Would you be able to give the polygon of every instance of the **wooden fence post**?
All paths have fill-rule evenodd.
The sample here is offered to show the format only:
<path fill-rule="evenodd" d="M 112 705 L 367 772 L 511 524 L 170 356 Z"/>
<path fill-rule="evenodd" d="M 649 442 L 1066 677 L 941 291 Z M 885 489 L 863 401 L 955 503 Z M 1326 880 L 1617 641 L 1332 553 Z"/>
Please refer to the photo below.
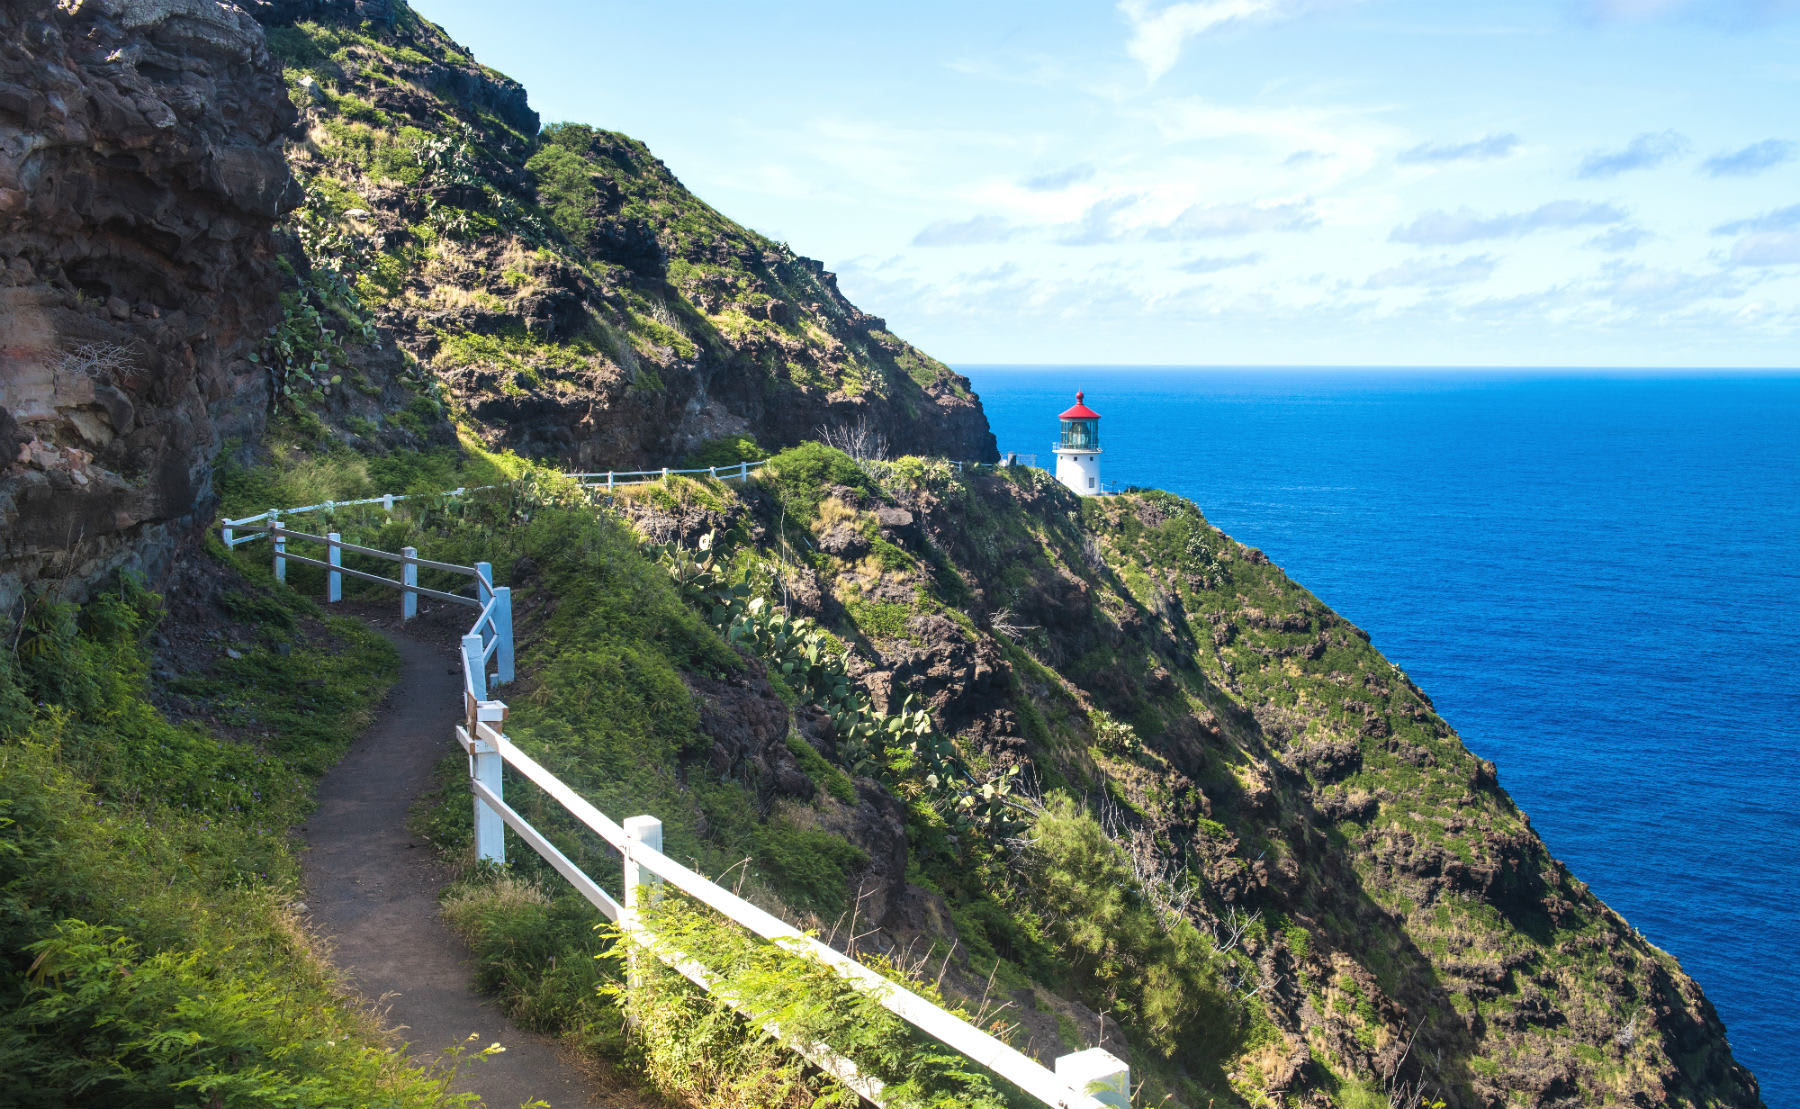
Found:
<path fill-rule="evenodd" d="M 478 795 L 473 798 L 475 845 L 478 859 L 504 864 L 506 860 L 504 842 L 504 821 L 500 814 Z M 470 769 L 471 778 L 482 785 L 496 797 L 503 799 L 503 758 L 495 747 L 476 734 Z M 501 703 L 484 701 L 477 707 L 478 718 L 497 717 L 505 715 Z"/>
<path fill-rule="evenodd" d="M 403 561 L 401 567 L 401 572 L 403 587 L 401 597 L 401 610 L 403 621 L 416 618 L 418 595 L 411 589 L 417 586 L 418 579 L 417 550 L 411 546 L 402 548 Z"/>
<path fill-rule="evenodd" d="M 327 602 L 335 603 L 341 601 L 342 585 L 342 576 L 335 568 L 341 565 L 340 533 L 330 532 L 327 536 L 327 562 L 333 568 L 327 571 Z"/>
<path fill-rule="evenodd" d="M 1091 1096 L 1104 1105 L 1130 1109 L 1131 1083 L 1129 1065 L 1103 1049 L 1095 1048 L 1058 1057 L 1055 1061 L 1055 1073 L 1075 1091 Z"/>
<path fill-rule="evenodd" d="M 496 651 L 497 674 L 495 679 L 499 683 L 508 683 L 514 679 L 515 650 L 510 587 L 496 587 L 495 595 L 494 625 L 498 640 Z"/>
<path fill-rule="evenodd" d="M 281 529 L 279 518 L 272 512 L 269 518 L 270 536 L 273 549 L 273 571 L 275 580 L 286 583 L 286 561 L 285 557 L 286 543 L 285 533 Z"/>
<path fill-rule="evenodd" d="M 467 686 L 467 693 L 477 701 L 485 700 L 487 691 L 482 637 L 478 634 L 469 634 L 462 638 L 462 650 Z"/>
<path fill-rule="evenodd" d="M 625 819 L 623 826 L 627 841 L 623 855 L 624 919 L 620 922 L 640 927 L 645 896 L 653 893 L 652 887 L 661 885 L 661 878 L 643 871 L 633 852 L 640 846 L 661 852 L 663 844 L 663 830 L 661 821 L 653 816 L 641 815 Z M 639 951 L 633 950 L 629 955 L 627 972 L 628 988 L 635 990 L 643 983 Z"/>

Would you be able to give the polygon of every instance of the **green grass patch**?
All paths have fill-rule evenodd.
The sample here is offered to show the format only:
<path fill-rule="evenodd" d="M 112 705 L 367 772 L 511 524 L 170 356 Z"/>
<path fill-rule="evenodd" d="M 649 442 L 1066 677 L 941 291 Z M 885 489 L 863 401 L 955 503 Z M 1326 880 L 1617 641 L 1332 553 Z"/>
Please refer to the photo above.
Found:
<path fill-rule="evenodd" d="M 312 775 L 341 754 L 398 668 L 387 643 L 355 625 L 333 624 L 330 641 L 297 641 L 296 628 L 318 615 L 306 601 L 246 586 L 235 603 L 240 612 L 267 615 L 270 644 L 187 680 L 187 690 L 229 718 L 225 730 L 167 719 L 150 701 L 144 637 L 160 616 L 156 598 L 128 581 L 80 609 L 41 600 L 28 609 L 15 652 L 0 652 L 0 1103 L 91 1106 L 370 1104 L 423 1107 L 455 1103 L 439 1081 L 388 1052 L 365 1017 L 346 1003 L 286 909 L 300 872 L 287 833 L 309 810 Z"/>

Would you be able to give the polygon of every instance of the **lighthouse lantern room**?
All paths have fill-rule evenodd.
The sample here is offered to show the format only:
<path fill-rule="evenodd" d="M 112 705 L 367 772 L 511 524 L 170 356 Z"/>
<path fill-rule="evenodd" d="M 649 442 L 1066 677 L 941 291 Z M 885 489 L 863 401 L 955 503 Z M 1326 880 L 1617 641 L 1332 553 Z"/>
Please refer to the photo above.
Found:
<path fill-rule="evenodd" d="M 1060 414 L 1060 438 L 1053 449 L 1057 459 L 1055 475 L 1060 482 L 1081 496 L 1098 495 L 1102 489 L 1099 478 L 1099 459 L 1101 452 L 1098 430 L 1099 414 L 1085 406 L 1083 392 L 1077 392 L 1075 405 Z"/>

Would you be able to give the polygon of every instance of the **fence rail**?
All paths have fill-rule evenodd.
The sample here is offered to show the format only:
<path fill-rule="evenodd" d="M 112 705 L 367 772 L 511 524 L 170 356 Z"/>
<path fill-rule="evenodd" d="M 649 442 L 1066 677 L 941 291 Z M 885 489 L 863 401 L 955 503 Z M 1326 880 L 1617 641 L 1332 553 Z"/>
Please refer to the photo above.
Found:
<path fill-rule="evenodd" d="M 391 514 L 396 504 L 423 496 L 450 497 L 497 488 L 493 486 L 459 488 L 437 494 L 384 495 L 345 501 L 328 501 L 317 504 L 267 511 L 243 518 L 222 520 L 222 539 L 230 549 L 263 537 L 265 529 L 255 526 L 264 521 L 277 522 L 279 517 L 379 504 Z M 683 469 L 665 468 L 635 471 L 582 471 L 563 474 L 584 488 L 612 490 L 621 487 L 666 482 L 671 476 L 706 477 L 713 480 L 747 482 L 749 475 L 766 466 L 768 459 L 723 466 Z M 999 463 L 964 462 L 952 460 L 950 464 L 957 473 L 1010 466 L 1037 467 L 1036 455 L 1008 451 Z M 427 567 L 455 570 L 451 565 L 420 562 Z M 360 553 L 381 555 L 364 547 Z"/>
<path fill-rule="evenodd" d="M 828 1047 L 782 1036 L 779 1026 L 739 1001 L 700 963 L 660 942 L 644 921 L 643 910 L 666 884 L 785 950 L 817 960 L 901 1019 L 1005 1079 L 1042 1104 L 1063 1109 L 1117 1109 L 1131 1105 L 1129 1067 L 1098 1047 L 1057 1058 L 1053 1069 L 761 909 L 663 854 L 661 820 L 644 814 L 616 823 L 518 747 L 504 734 L 507 704 L 489 697 L 490 665 L 495 685 L 514 680 L 514 650 L 510 588 L 495 585 L 491 564 L 458 565 L 420 558 L 413 547 L 395 553 L 344 542 L 336 531 L 320 535 L 286 529 L 280 517 L 349 504 L 382 504 L 390 510 L 397 496 L 268 512 L 222 523 L 224 538 L 230 546 L 267 536 L 271 541 L 274 575 L 284 582 L 289 559 L 326 570 L 326 602 L 341 601 L 341 578 L 347 576 L 400 590 L 403 620 L 414 618 L 419 595 L 477 608 L 479 616 L 461 640 L 464 720 L 453 736 L 468 756 L 476 852 L 481 859 L 505 864 L 508 827 L 603 915 L 641 947 L 734 1008 L 821 1069 L 878 1106 L 883 1104 L 883 1083 Z M 505 765 L 544 793 L 620 855 L 623 864 L 622 899 L 606 891 L 508 803 L 503 787 Z M 619 478 L 704 473 L 713 478 L 744 480 L 761 462 L 717 470 L 574 474 L 576 481 L 605 477 L 608 489 L 624 483 Z M 471 576 L 474 598 L 417 585 L 419 568 Z M 399 580 L 342 566 L 343 552 L 400 564 Z M 289 541 L 323 543 L 325 558 L 317 559 L 289 552 Z"/>

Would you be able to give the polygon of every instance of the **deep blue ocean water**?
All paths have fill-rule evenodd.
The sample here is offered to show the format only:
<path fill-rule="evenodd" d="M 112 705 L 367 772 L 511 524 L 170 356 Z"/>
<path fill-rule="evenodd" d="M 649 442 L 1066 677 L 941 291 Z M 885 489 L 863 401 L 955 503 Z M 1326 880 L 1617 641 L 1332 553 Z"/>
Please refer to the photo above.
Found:
<path fill-rule="evenodd" d="M 1212 523 L 1261 550 L 1336 611 L 1371 633 L 1375 645 L 1416 680 L 1471 749 L 1488 758 L 1556 856 L 1699 981 L 1725 1021 L 1737 1057 L 1757 1073 L 1771 1109 L 1800 1109 L 1800 614 L 1800 375 L 1575 372 L 1165 369 L 966 366 L 1003 450 L 1034 454 L 1048 468 L 1057 417 L 1081 388 L 1101 416 L 1104 481 L 1164 488 L 1196 500 Z"/>

